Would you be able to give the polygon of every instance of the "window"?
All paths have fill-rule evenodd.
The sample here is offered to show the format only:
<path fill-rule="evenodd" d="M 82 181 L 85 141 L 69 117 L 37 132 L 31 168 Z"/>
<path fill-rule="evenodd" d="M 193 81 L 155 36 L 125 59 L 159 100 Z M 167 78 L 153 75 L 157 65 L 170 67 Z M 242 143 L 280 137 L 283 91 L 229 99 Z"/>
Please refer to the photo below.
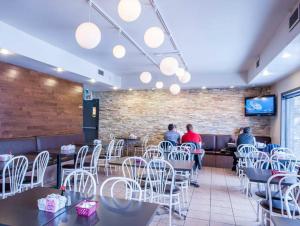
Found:
<path fill-rule="evenodd" d="M 287 147 L 294 151 L 297 156 L 300 157 L 300 89 L 299 89 L 288 92 L 282 94 L 282 145 Z"/>

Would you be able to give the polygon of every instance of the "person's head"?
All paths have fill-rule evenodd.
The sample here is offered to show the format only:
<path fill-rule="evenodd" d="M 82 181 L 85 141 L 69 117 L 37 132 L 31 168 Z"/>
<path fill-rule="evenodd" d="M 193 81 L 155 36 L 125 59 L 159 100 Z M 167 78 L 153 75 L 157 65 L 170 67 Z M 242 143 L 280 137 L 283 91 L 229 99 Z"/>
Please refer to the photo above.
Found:
<path fill-rule="evenodd" d="M 173 124 L 169 124 L 168 127 L 169 132 L 170 131 L 174 130 L 174 125 Z"/>
<path fill-rule="evenodd" d="M 243 133 L 251 133 L 252 132 L 250 127 L 246 127 L 243 129 Z"/>
<path fill-rule="evenodd" d="M 193 129 L 193 128 L 192 124 L 187 124 L 186 127 L 187 131 L 192 131 Z"/>

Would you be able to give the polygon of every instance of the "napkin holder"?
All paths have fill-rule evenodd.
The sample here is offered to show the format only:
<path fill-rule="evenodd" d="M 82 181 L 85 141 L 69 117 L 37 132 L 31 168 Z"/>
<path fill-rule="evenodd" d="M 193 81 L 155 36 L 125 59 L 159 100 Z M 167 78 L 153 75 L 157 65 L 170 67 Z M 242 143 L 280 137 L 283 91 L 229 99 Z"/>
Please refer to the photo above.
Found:
<path fill-rule="evenodd" d="M 66 205 L 67 200 L 66 197 L 60 195 L 54 194 L 50 194 L 52 195 L 48 195 L 46 198 L 42 198 L 38 200 L 38 206 L 39 210 L 46 211 L 46 212 L 50 212 L 54 213 L 61 209 L 65 207 Z"/>
<path fill-rule="evenodd" d="M 77 215 L 82 216 L 88 217 L 94 213 L 96 212 L 97 204 L 99 204 L 95 201 L 89 201 L 85 200 L 76 205 L 76 209 Z"/>
<path fill-rule="evenodd" d="M 69 144 L 70 145 L 65 145 L 61 146 L 61 153 L 64 154 L 71 154 L 75 153 L 75 149 L 76 149 L 75 145 Z"/>
<path fill-rule="evenodd" d="M 13 155 L 9 154 L 1 154 L 0 157 L 0 162 L 4 162 L 9 161 L 12 157 L 13 159 Z"/>

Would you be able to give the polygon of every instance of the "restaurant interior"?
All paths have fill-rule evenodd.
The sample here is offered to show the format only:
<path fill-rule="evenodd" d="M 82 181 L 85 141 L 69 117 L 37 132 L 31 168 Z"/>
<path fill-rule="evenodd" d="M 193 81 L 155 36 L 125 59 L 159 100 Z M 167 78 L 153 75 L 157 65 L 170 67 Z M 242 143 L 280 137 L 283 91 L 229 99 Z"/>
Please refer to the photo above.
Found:
<path fill-rule="evenodd" d="M 13 226 L 147 226 L 300 226 L 300 0 L 60 0 L 10 0 L 0 2 L 0 205 L 0 225 Z"/>

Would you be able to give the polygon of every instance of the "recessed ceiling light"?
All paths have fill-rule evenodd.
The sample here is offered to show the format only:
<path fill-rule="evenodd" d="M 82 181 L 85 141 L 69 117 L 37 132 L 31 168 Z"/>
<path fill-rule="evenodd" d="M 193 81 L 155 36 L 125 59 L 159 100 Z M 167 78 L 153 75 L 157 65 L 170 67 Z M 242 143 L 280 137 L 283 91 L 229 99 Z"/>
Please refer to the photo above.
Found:
<path fill-rule="evenodd" d="M 266 70 L 263 70 L 262 74 L 263 76 L 267 76 L 271 75 L 271 72 L 269 70 L 265 69 Z"/>
<path fill-rule="evenodd" d="M 230 85 L 230 89 L 232 89 L 236 87 L 232 85 L 231 87 Z"/>
<path fill-rule="evenodd" d="M 96 83 L 96 80 L 94 79 L 90 79 L 89 82 L 92 83 Z"/>
<path fill-rule="evenodd" d="M 129 87 L 129 91 L 132 91 L 134 89 L 130 88 Z"/>
<path fill-rule="evenodd" d="M 282 58 L 286 59 L 291 57 L 293 55 L 289 54 L 291 53 L 285 52 L 282 54 Z"/>
<path fill-rule="evenodd" d="M 0 53 L 4 55 L 9 55 L 13 53 L 6 49 L 0 49 Z"/>
<path fill-rule="evenodd" d="M 65 70 L 63 68 L 59 67 L 58 66 L 55 70 L 58 72 L 63 72 Z"/>
<path fill-rule="evenodd" d="M 116 90 L 119 88 L 115 86 L 114 85 L 113 89 Z"/>
<path fill-rule="evenodd" d="M 204 89 L 208 89 L 207 88 L 206 86 L 202 86 L 203 91 Z"/>

